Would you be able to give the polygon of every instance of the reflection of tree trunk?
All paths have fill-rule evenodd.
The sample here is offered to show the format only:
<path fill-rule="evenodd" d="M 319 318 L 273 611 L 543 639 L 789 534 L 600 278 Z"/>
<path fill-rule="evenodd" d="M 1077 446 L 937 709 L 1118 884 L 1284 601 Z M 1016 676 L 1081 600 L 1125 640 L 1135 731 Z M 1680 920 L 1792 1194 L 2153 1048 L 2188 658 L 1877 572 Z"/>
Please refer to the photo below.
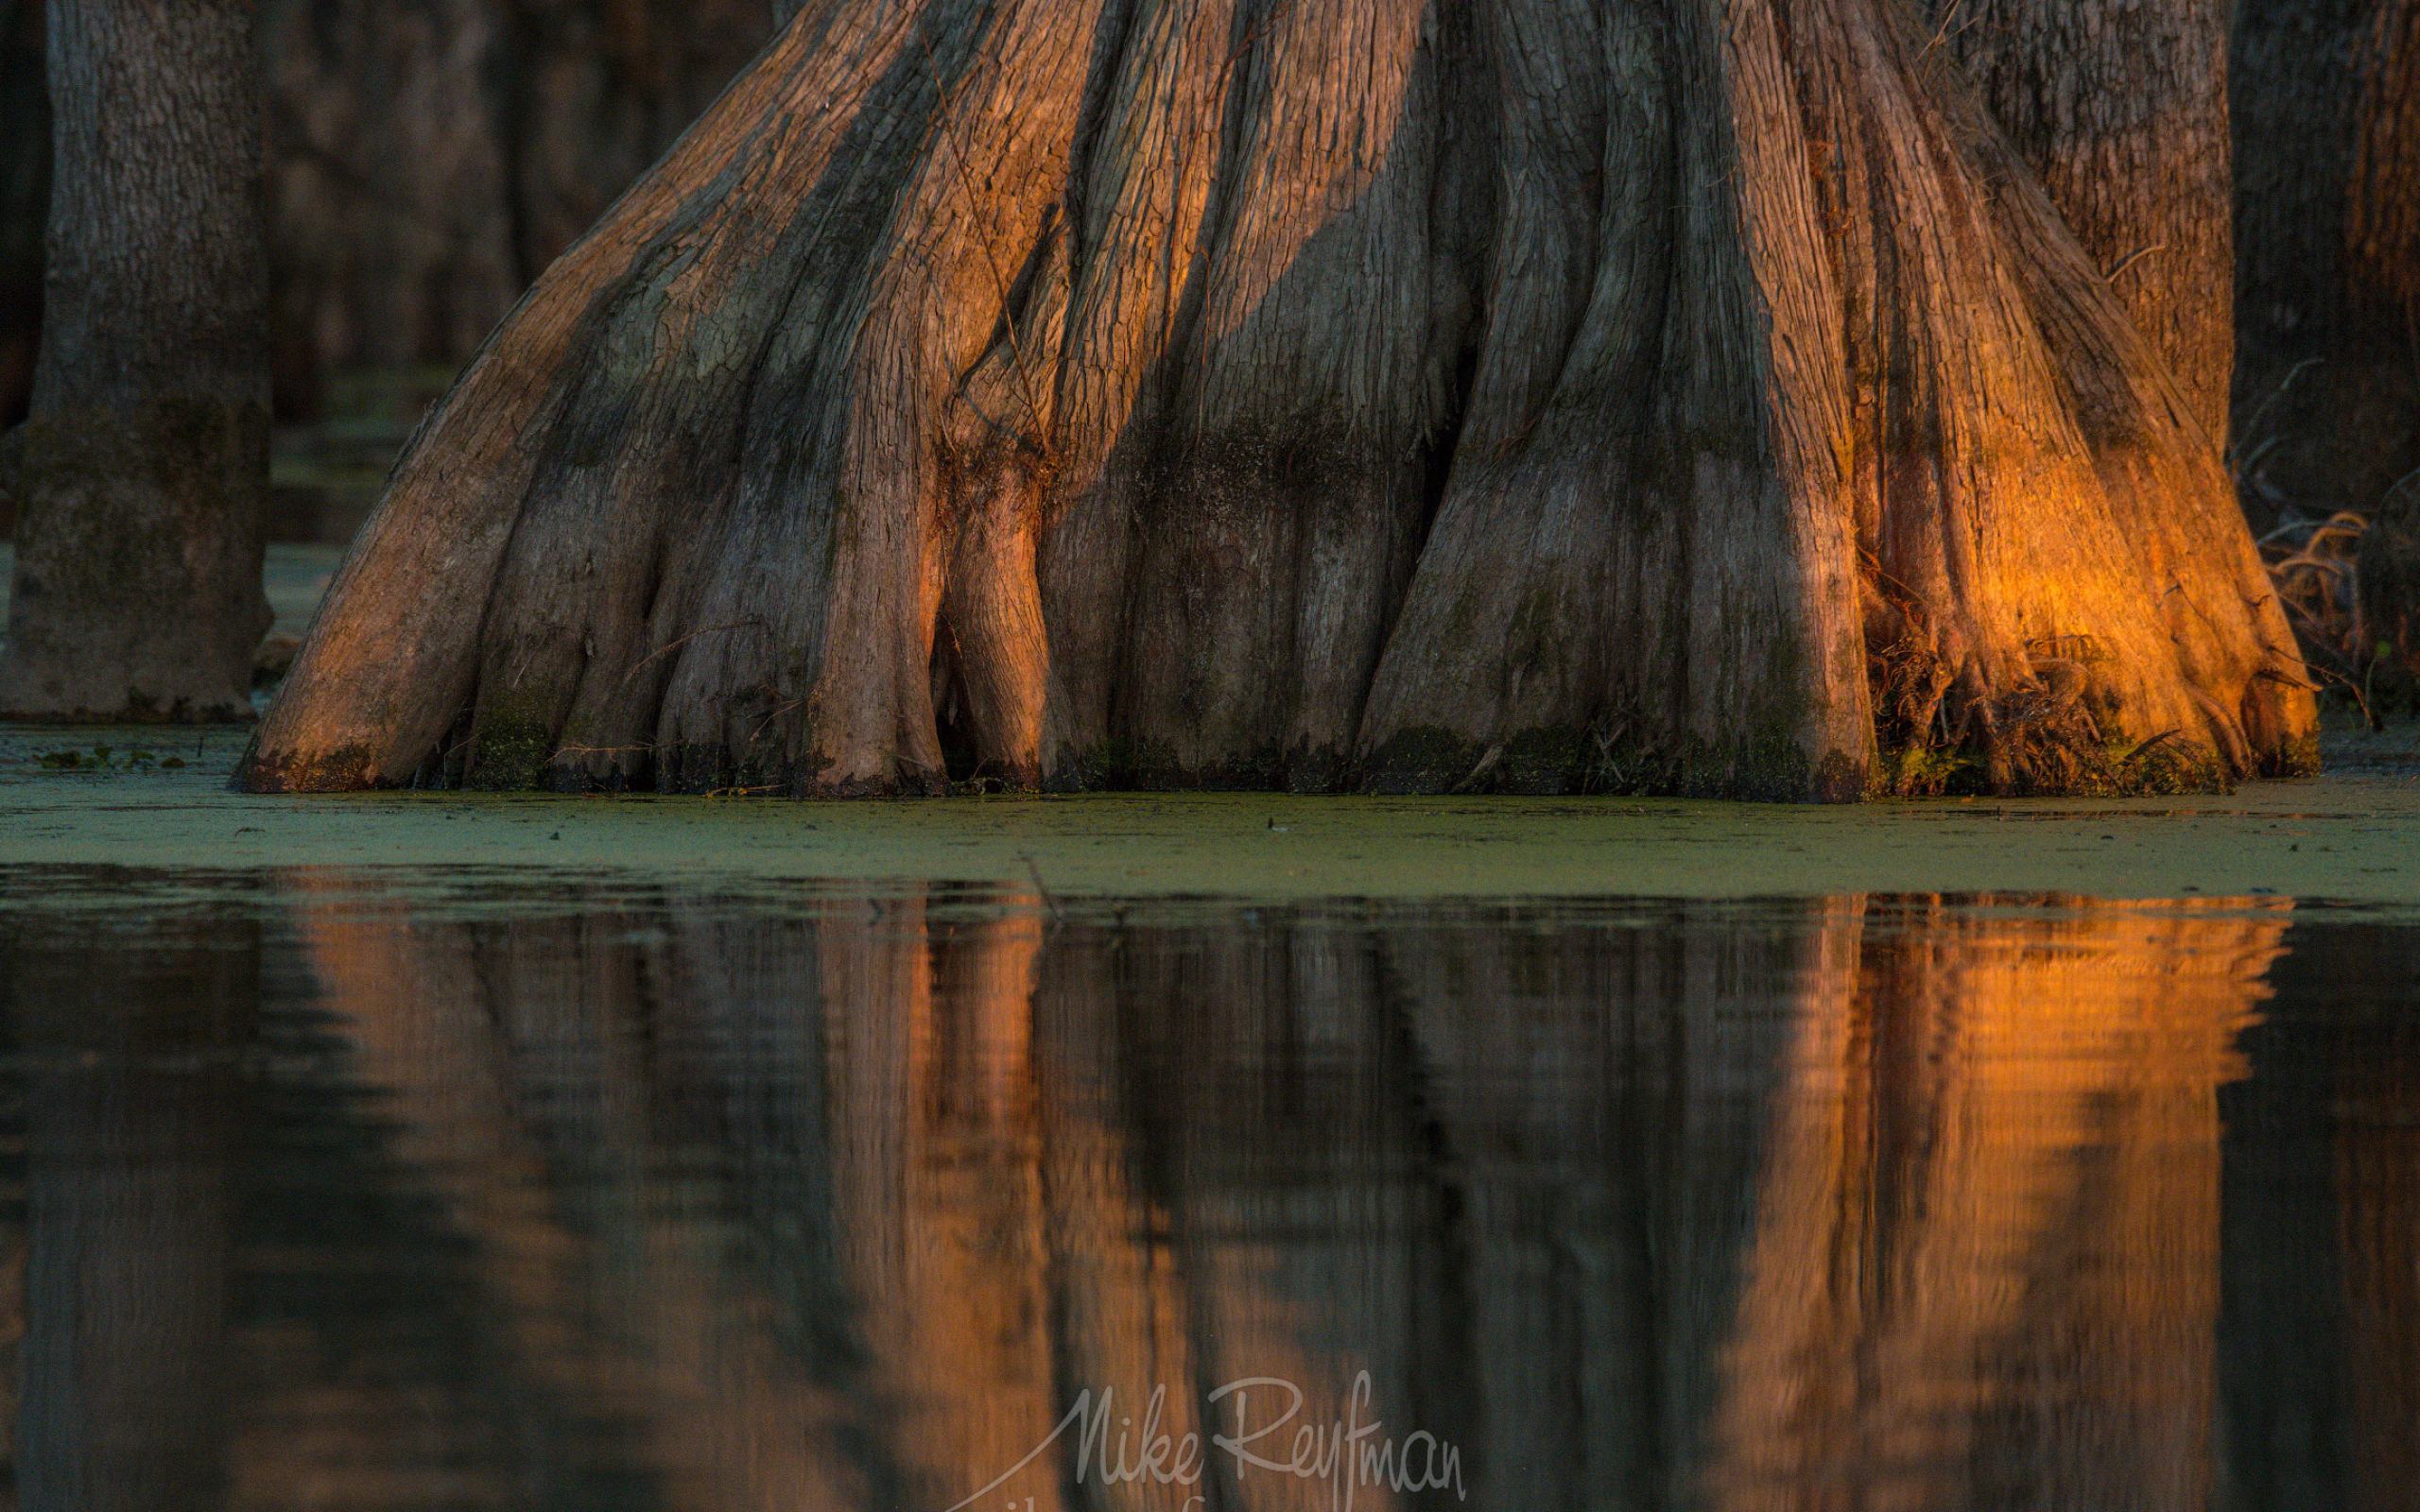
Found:
<path fill-rule="evenodd" d="M 1182 1310 L 1185 1375 L 1164 1373 L 1171 1394 L 1186 1393 L 1206 1432 L 1237 1433 L 1239 1407 L 1254 1426 L 1273 1420 L 1282 1392 L 1267 1387 L 1203 1407 L 1224 1383 L 1254 1378 L 1281 1379 L 1301 1391 L 1299 1424 L 1331 1425 L 1348 1414 L 1357 1376 L 1368 1371 L 1372 1394 L 1357 1415 L 1398 1439 L 1416 1425 L 1461 1437 L 1469 1400 L 1460 1373 L 1457 1234 L 1419 1123 L 1416 1050 L 1380 985 L 1381 956 L 1368 934 L 1340 922 L 1279 914 L 1204 927 L 1120 931 L 1115 973 L 1099 983 L 1102 1022 L 1119 1024 L 1129 1058 L 1113 1082 L 1143 1178 L 1130 1223 L 1165 1228 Z M 1324 1480 L 1287 1477 L 1213 1455 L 1201 1491 L 1213 1504 L 1265 1509 L 1329 1507 L 1337 1487 Z M 1405 1503 L 1384 1486 L 1358 1488 L 1356 1504 L 1380 1509 Z M 1253 1445 L 1266 1457 L 1287 1457 L 1292 1428 Z"/>
<path fill-rule="evenodd" d="M 627 919 L 412 927 L 395 914 L 363 916 L 339 902 L 307 919 L 312 954 L 331 1007 L 349 1019 L 364 1078 L 395 1093 L 401 1119 L 391 1147 L 439 1192 L 454 1223 L 478 1245 L 478 1275 L 510 1324 L 515 1370 L 598 1419 L 628 1422 L 635 1441 L 616 1455 L 654 1481 L 667 1506 L 715 1512 L 858 1504 L 833 1432 L 841 1405 L 785 1362 L 767 1329 L 768 1302 L 733 1287 L 714 1230 L 693 1221 L 652 1162 L 646 1067 L 631 1058 L 647 996 L 642 956 L 624 943 Z M 385 1439 L 359 1437 L 360 1400 L 292 1400 L 261 1415 L 262 1433 L 245 1446 L 267 1488 L 315 1452 L 313 1474 L 394 1491 L 375 1477 Z M 469 1490 L 485 1503 L 519 1505 L 509 1480 Z M 576 1175 L 561 1191 L 552 1177 L 562 1162 Z"/>
<path fill-rule="evenodd" d="M 2340 1194 L 2317 1177 L 2329 1166 L 2336 1090 L 2328 1040 L 2290 1006 L 2341 1001 L 2344 985 L 2360 968 L 2308 923 L 2289 932 L 2287 951 L 2271 972 L 2275 1005 L 2241 1037 L 2251 1075 L 2222 1091 L 2221 1295 L 2217 1367 L 2228 1472 L 2218 1508 L 2230 1512 L 2346 1508 L 2342 1441 L 2345 1311 L 2341 1289 L 2319 1280 L 2342 1275 Z"/>
<path fill-rule="evenodd" d="M 1008 1470 L 1046 1439 L 1059 1414 L 1041 1141 L 1032 1062 L 1032 1000 L 1042 926 L 1016 900 L 1007 916 L 951 922 L 927 918 L 925 898 L 904 897 L 834 910 L 817 928 L 825 1007 L 834 1016 L 831 1095 L 836 1194 L 847 1282 L 854 1292 L 902 1505 L 948 1507 Z M 1016 1505 L 1058 1508 L 1060 1485 L 1049 1459 L 1012 1483 Z M 1011 1486 L 982 1504 L 1007 1505 Z"/>
<path fill-rule="evenodd" d="M 2344 1401 L 2350 1412 L 2345 1437 L 2353 1474 L 2346 1512 L 2383 1512 L 2409 1506 L 2420 1483 L 2420 1144 L 2407 1117 L 2390 1118 L 2366 1109 L 2342 1138 L 2338 1170 L 2345 1274 Z"/>
<path fill-rule="evenodd" d="M 1471 1311 L 1461 1363 L 1471 1376 L 1486 1452 L 1472 1468 L 1474 1504 L 1530 1507 L 1689 1505 L 1702 1430 L 1719 1384 L 1713 1363 L 1727 1316 L 1771 1074 L 1795 1019 L 1838 996 L 1855 967 L 1828 904 L 1760 920 L 1720 906 L 1691 907 L 1649 928 L 1605 930 L 1564 919 L 1534 935 L 1519 910 L 1492 911 L 1463 925 L 1388 932 L 1387 963 L 1407 992 L 1426 1069 L 1423 1083 L 1462 1198 L 1469 1261 L 1454 1300 Z"/>
<path fill-rule="evenodd" d="M 776 920 L 684 906 L 610 917 L 407 927 L 394 917 L 314 907 L 306 930 L 331 1003 L 353 1020 L 364 1073 L 397 1092 L 394 1150 L 439 1193 L 513 1330 L 515 1372 L 629 1429 L 629 1459 L 676 1508 L 951 1505 L 1011 1470 L 1087 1389 L 1132 1450 L 1155 1387 L 1167 1435 L 1233 1426 L 1201 1397 L 1243 1375 L 1289 1379 L 1313 1420 L 1333 1421 L 1365 1369 L 1387 1436 L 1425 1430 L 1457 1445 L 1472 1505 L 1808 1506 L 2007 1503 L 2164 1510 L 2207 1498 L 2216 1268 L 2216 1086 L 2279 928 L 2260 919 L 2097 906 L 2048 919 L 1923 905 L 1904 919 L 1870 904 L 1677 909 L 1642 926 L 1508 908 L 1445 919 L 1280 909 L 1132 923 L 1043 919 L 1022 893 L 911 888 Z M 1168 1487 L 1103 1486 L 1098 1450 L 1075 1485 L 1073 1434 L 975 1506 L 1160 1508 Z M 1332 1487 L 1212 1459 L 1213 1506 L 1325 1507 Z M 261 1486 L 298 1435 L 253 1433 L 245 1451 Z M 1413 1503 L 1363 1486 L 1357 1506 Z"/>
<path fill-rule="evenodd" d="M 2324 950 L 2328 990 L 2316 1001 L 2325 1005 L 2333 1061 L 2321 1081 L 2332 1123 L 2335 1246 L 2342 1258 L 2342 1284 L 2329 1315 L 2339 1321 L 2339 1337 L 2297 1342 L 2300 1359 L 2336 1375 L 2334 1400 L 2342 1409 L 2340 1452 L 2344 1480 L 2336 1503 L 2349 1512 L 2390 1512 L 2411 1506 L 2420 1489 L 2420 1130 L 2411 1114 L 2420 1091 L 2420 1033 L 2412 1020 L 2413 987 L 2420 982 L 2420 942 L 2408 926 L 2372 925 L 2333 932 Z"/>
<path fill-rule="evenodd" d="M 1780 1110 L 1729 1366 L 1710 1484 L 1720 1505 L 1745 1509 L 2023 1504 L 2198 1509 L 2209 1501 L 2218 1272 L 2217 1085 L 2237 1073 L 2233 1044 L 2283 931 L 2278 923 L 2077 903 L 2081 918 L 2013 922 L 1921 910 L 1910 919 L 1870 915 L 1858 989 L 1805 1019 Z"/>
<path fill-rule="evenodd" d="M 21 1346 L 15 1465 L 24 1505 L 48 1512 L 195 1512 L 221 1506 L 225 1428 L 233 1159 L 240 1085 L 233 1055 L 258 990 L 258 940 L 239 922 L 172 925 L 130 945 L 71 924 L 26 926 L 0 950 L 0 998 L 19 1047 L 36 1062 L 26 1089 L 26 1332 Z"/>

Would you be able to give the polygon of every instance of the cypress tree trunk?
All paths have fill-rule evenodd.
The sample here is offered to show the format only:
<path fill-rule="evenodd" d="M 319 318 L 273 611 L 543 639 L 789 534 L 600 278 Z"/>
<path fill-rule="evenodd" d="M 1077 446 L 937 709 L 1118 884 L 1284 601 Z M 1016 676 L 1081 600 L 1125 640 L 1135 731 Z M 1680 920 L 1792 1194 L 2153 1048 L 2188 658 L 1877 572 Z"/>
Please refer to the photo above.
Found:
<path fill-rule="evenodd" d="M 0 658 L 0 714 L 41 719 L 249 719 L 251 655 L 270 618 L 260 586 L 268 434 L 258 92 L 248 0 L 54 0 L 48 13 L 49 77 L 55 123 L 48 286 L 41 352 L 23 451 L 25 486 L 8 643 Z"/>
<path fill-rule="evenodd" d="M 2235 28 L 2232 91 L 2237 143 L 2239 340 L 2238 412 L 2248 428 L 2242 444 L 2270 502 L 2366 507 L 2420 458 L 2419 403 L 2411 376 L 2413 321 L 2420 317 L 2420 0 L 2243 0 Z"/>
<path fill-rule="evenodd" d="M 2224 445 L 2234 356 L 2233 174 L 2227 89 L 2229 0 L 1935 0 L 1936 26 L 2068 225 L 2169 369 L 2209 437 Z"/>
<path fill-rule="evenodd" d="M 261 790 L 441 782 L 853 793 L 939 790 L 952 775 L 1051 782 L 1544 791 L 1596 785 L 1799 799 L 1927 786 L 1962 764 L 1997 790 L 2157 787 L 2308 765 L 2312 719 L 2299 663 L 2204 427 L 1944 52 L 1893 0 L 1698 0 L 1670 9 L 1582 2 L 814 0 L 671 154 L 538 284 L 431 419 L 340 577 L 242 773 Z"/>

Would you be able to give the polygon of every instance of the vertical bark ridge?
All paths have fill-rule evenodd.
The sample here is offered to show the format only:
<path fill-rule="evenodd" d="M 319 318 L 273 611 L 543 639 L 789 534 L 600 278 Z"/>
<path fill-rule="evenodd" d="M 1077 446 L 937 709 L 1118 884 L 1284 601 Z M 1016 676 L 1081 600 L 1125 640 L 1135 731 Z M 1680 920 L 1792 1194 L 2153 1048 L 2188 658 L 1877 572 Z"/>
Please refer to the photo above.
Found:
<path fill-rule="evenodd" d="M 1110 56 L 1096 62 L 1108 81 L 1100 119 L 1070 187 L 1071 283 L 1054 386 L 1061 461 L 1054 524 L 1039 550 L 1045 608 L 1054 627 L 1055 723 L 1074 757 L 1063 778 L 1080 782 L 1098 774 L 1110 739 L 1111 710 L 1127 623 L 1126 579 L 1136 542 L 1136 515 L 1152 473 L 1148 451 L 1159 428 L 1150 420 L 1167 381 L 1164 358 L 1175 343 L 1180 301 L 1207 233 L 1211 187 L 1223 163 L 1226 141 L 1219 125 L 1232 78 L 1237 24 L 1235 0 L 1135 0 Z"/>
<path fill-rule="evenodd" d="M 1811 45 L 1809 57 L 1867 57 L 1862 79 L 1811 77 L 1808 104 L 1838 169 L 1827 187 L 1839 213 L 1871 215 L 1871 257 L 1841 264 L 1852 284 L 1849 364 L 1876 498 L 1859 509 L 1874 600 L 1869 652 L 1896 671 L 1882 742 L 1905 753 L 1961 737 L 1977 747 L 1995 787 L 2198 783 L 2307 761 L 2311 724 L 2281 616 L 2266 595 L 2209 439 L 2035 184 L 1946 67 L 1929 62 L 1907 28 L 1861 24 L 1847 9 L 1805 8 L 1800 14 L 1841 30 L 1842 46 Z M 2153 771 L 2123 769 L 2152 740 L 2174 741 Z M 2246 708 L 2268 743 L 2256 753 L 2244 729 Z"/>
<path fill-rule="evenodd" d="M 2186 0 L 2156 6 L 2100 0 L 1969 0 L 1934 9 L 1931 45 L 1954 56 L 2142 335 L 2175 378 L 2193 420 L 2223 447 L 2234 358 L 2232 163 L 2227 94 L 2227 5 L 2221 0 Z"/>
<path fill-rule="evenodd" d="M 1222 162 L 1204 210 L 1212 226 L 1179 301 L 1166 411 L 1172 433 L 1134 506 L 1139 541 L 1129 573 L 1125 640 L 1111 731 L 1133 778 L 1149 785 L 1229 784 L 1329 786 L 1341 776 L 1396 562 L 1426 508 L 1421 447 L 1444 400 L 1434 368 L 1427 218 L 1438 128 L 1434 54 L 1423 49 L 1420 9 L 1371 0 L 1301 0 L 1238 9 L 1233 53 L 1232 159 Z"/>
<path fill-rule="evenodd" d="M 1526 161 L 1518 143 L 1561 124 L 1508 122 L 1502 243 L 1488 304 L 1495 319 L 1471 406 L 1496 423 L 1466 427 L 1442 508 L 1374 688 L 1362 739 L 1377 784 L 1413 791 L 1465 784 L 1557 791 L 1597 767 L 1613 781 L 1775 797 L 1855 796 L 1867 770 L 1863 675 L 1856 646 L 1848 527 L 1820 395 L 1827 304 L 1780 40 L 1764 11 L 1736 9 L 1728 34 L 1692 14 L 1664 32 L 1644 10 L 1616 11 L 1592 37 L 1582 9 L 1509 11 L 1494 41 L 1507 76 L 1581 66 L 1622 85 L 1590 145 L 1602 155 L 1603 217 Z M 1576 334 L 1538 332 L 1522 312 L 1586 310 Z M 1524 372 L 1539 348 L 1565 357 Z M 1537 249 L 1565 247 L 1559 270 Z"/>

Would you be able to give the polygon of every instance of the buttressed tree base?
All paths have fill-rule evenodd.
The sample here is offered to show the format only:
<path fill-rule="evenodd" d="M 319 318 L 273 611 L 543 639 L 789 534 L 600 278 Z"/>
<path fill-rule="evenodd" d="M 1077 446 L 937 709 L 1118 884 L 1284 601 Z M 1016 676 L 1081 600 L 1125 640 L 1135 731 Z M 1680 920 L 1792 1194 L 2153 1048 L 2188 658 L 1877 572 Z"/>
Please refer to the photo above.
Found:
<path fill-rule="evenodd" d="M 855 794 L 942 791 L 953 777 L 1019 785 L 1264 786 L 1396 792 L 1629 790 L 1836 800 L 1967 779 L 2001 791 L 2135 790 L 2308 768 L 2315 724 L 2302 666 L 2203 423 L 2017 156 L 1899 0 L 815 0 L 672 151 L 524 299 L 423 429 L 333 590 L 239 779 L 258 791 L 418 783 Z"/>

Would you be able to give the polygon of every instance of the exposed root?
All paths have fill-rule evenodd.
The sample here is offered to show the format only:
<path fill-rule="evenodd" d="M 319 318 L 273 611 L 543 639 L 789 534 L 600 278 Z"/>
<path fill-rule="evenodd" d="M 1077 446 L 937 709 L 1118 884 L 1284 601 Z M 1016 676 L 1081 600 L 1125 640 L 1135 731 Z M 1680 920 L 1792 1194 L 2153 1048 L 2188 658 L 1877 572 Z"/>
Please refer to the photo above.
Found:
<path fill-rule="evenodd" d="M 2250 753 L 2229 748 L 2227 721 L 2212 717 L 2207 747 L 2179 727 L 2133 744 L 2109 739 L 2093 712 L 2094 665 L 2107 662 L 2107 651 L 2090 635 L 2044 635 L 2028 644 L 2026 665 L 1996 689 L 1977 658 L 1957 668 L 1941 651 L 1922 606 L 1903 595 L 1869 588 L 1868 628 L 1883 637 L 1869 646 L 1869 666 L 1877 714 L 1878 757 L 1868 790 L 1871 796 L 1910 798 L 1951 794 L 2121 796 L 2227 790 L 2232 774 L 2250 769 Z"/>
<path fill-rule="evenodd" d="M 2276 594 L 2292 625 L 2308 668 L 2330 691 L 2356 707 L 2373 729 L 2382 726 L 2382 701 L 2396 693 L 2410 696 L 2415 689 L 2411 668 L 2420 663 L 2420 644 L 2412 644 L 2409 627 L 2375 624 L 2374 593 L 2364 595 L 2363 563 L 2382 556 L 2383 541 L 2374 541 L 2370 515 L 2340 509 L 2322 518 L 2290 509 L 2279 524 L 2257 542 Z M 2398 491 L 2420 483 L 2419 473 L 2398 483 Z"/>

